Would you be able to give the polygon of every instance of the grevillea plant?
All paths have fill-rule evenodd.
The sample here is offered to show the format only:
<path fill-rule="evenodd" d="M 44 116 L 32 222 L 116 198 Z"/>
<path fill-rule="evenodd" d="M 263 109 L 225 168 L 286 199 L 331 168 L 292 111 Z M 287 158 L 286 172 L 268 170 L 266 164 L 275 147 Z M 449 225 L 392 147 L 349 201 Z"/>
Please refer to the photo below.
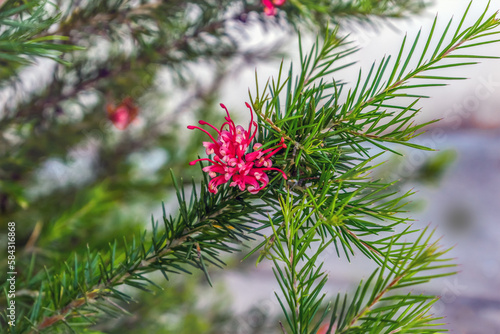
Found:
<path fill-rule="evenodd" d="M 446 82 L 461 76 L 445 76 L 438 71 L 472 64 L 489 56 L 470 53 L 473 48 L 498 41 L 500 20 L 486 10 L 468 27 L 470 5 L 459 21 L 450 20 L 440 34 L 436 18 L 426 37 L 420 32 L 411 40 L 405 36 L 395 57 L 385 57 L 353 78 L 342 78 L 340 70 L 354 65 L 348 58 L 358 50 L 334 29 L 325 29 L 308 52 L 300 48 L 300 61 L 284 72 L 282 65 L 261 91 L 258 85 L 249 97 L 250 122 L 247 128 L 236 124 L 223 104 L 216 126 L 204 121 L 187 129 L 201 130 L 208 140 L 195 145 L 199 150 L 185 157 L 177 172 L 193 177 L 186 183 L 170 171 L 176 211 L 172 213 L 163 205 L 160 219 L 151 218 L 151 227 L 135 238 L 129 230 L 123 232 L 123 242 L 113 241 L 99 247 L 91 242 L 105 232 L 101 211 L 97 210 L 97 232 L 84 238 L 84 250 L 79 248 L 68 258 L 47 247 L 67 242 L 71 248 L 89 222 L 76 226 L 62 216 L 52 223 L 38 222 L 27 237 L 18 241 L 25 244 L 18 254 L 17 309 L 15 324 L 9 326 L 10 314 L 2 310 L 0 324 L 2 333 L 100 333 L 131 330 L 137 333 L 148 332 L 130 312 L 147 297 L 137 294 L 162 285 L 174 275 L 186 275 L 198 270 L 211 286 L 215 267 L 224 268 L 224 255 L 245 249 L 244 261 L 270 262 L 280 290 L 274 293 L 283 313 L 268 332 L 289 334 L 442 333 L 441 317 L 433 315 L 432 308 L 438 297 L 417 293 L 421 284 L 454 273 L 453 265 L 428 229 L 410 223 L 404 205 L 409 193 L 393 193 L 392 183 L 372 178 L 377 156 L 397 153 L 398 146 L 427 149 L 412 142 L 426 124 L 414 123 L 419 100 L 425 97 L 419 88 L 444 86 Z M 98 68 L 68 92 L 65 86 L 88 72 L 85 61 L 54 85 L 22 111 L 9 113 L 6 129 L 20 124 L 17 141 L 32 128 L 43 132 L 49 119 L 28 118 L 36 106 L 47 106 L 57 116 L 60 99 L 78 96 L 83 88 L 93 90 L 111 77 L 115 86 L 132 83 L 139 65 L 163 61 L 175 68 L 181 54 L 188 60 L 207 54 L 216 59 L 233 53 L 226 30 L 231 12 L 218 14 L 233 2 L 194 1 L 122 2 L 76 2 L 76 9 L 58 25 L 62 32 L 80 33 L 118 26 L 116 36 L 129 32 L 140 51 L 126 52 L 104 62 L 112 68 Z M 390 12 L 397 16 L 410 1 L 368 1 L 356 8 L 357 2 L 255 0 L 238 2 L 241 11 L 234 20 L 245 23 L 252 11 L 271 21 L 277 10 L 295 27 L 329 19 L 334 8 L 339 15 L 348 13 Z M 377 268 L 348 295 L 326 295 L 325 284 L 337 274 L 326 272 L 321 260 L 328 251 L 328 261 L 350 260 L 354 256 L 367 257 Z M 108 120 L 124 131 L 109 131 L 124 136 L 124 144 L 99 156 L 106 166 L 108 155 L 151 142 L 151 136 L 134 143 L 130 123 L 139 115 L 135 99 L 127 98 L 117 107 L 108 107 Z M 9 26 L 0 37 L 12 39 L 35 24 L 18 20 L 17 12 L 45 17 L 44 3 L 36 10 L 9 0 L 0 6 L 0 20 Z M 43 57 L 43 50 L 64 51 L 69 49 L 43 45 L 50 38 L 22 33 L 12 50 Z M 113 208 L 117 202 L 106 198 L 101 184 L 71 217 L 81 216 L 103 201 Z M 179 22 L 175 19 L 192 17 L 183 11 L 187 3 L 199 6 L 200 21 Z M 146 305 L 147 310 L 159 311 L 144 321 L 149 322 L 165 318 L 157 300 Z M 168 333 L 176 317 L 153 324 L 158 333 Z M 113 176 L 103 182 L 115 185 L 114 193 L 120 189 L 122 178 Z M 146 121 L 146 134 L 155 134 L 167 121 L 155 127 Z M 139 183 L 132 195 L 163 177 Z M 19 65 L 21 60 L 5 52 L 0 56 Z M 182 127 L 182 137 L 199 134 Z M 138 57 L 128 62 L 120 61 L 132 52 Z M 168 14 L 173 11 L 177 14 L 164 21 L 159 13 Z M 157 136 L 158 141 L 167 142 L 174 136 Z M 204 327 L 207 333 L 221 333 L 219 329 Z M 19 158 L 9 155 L 8 168 Z M 106 108 L 101 104 L 100 114 L 106 120 Z M 186 30 L 174 39 L 175 28 Z M 204 20 L 215 12 L 218 20 Z M 11 296 L 0 297 L 11 305 Z M 54 116 L 56 126 L 65 123 Z M 128 168 L 122 175 L 134 174 Z"/>

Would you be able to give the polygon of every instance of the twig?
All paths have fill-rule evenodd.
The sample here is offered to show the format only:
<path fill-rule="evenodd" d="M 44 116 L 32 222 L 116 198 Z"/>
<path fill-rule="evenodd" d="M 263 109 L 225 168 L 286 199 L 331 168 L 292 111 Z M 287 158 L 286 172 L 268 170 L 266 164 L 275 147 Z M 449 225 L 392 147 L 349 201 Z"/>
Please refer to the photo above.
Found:
<path fill-rule="evenodd" d="M 45 317 L 33 330 L 36 332 L 47 328 L 55 324 L 60 321 L 64 321 L 69 314 L 76 309 L 93 302 L 107 293 L 108 288 L 122 284 L 127 278 L 131 276 L 131 271 L 126 271 L 120 276 L 116 276 L 117 279 L 97 285 L 90 289 L 91 291 L 86 293 L 83 297 L 77 299 L 69 303 L 65 307 L 58 311 L 56 315 Z M 175 248 L 179 246 L 186 241 L 186 239 L 194 232 L 191 232 L 178 239 L 172 240 L 168 246 L 149 260 L 142 261 L 139 266 L 133 269 L 136 271 L 146 267 L 150 265 L 159 259 L 169 254 Z"/>
<path fill-rule="evenodd" d="M 283 334 L 287 334 L 287 333 L 281 321 L 279 321 L 279 324 L 283 333 Z"/>

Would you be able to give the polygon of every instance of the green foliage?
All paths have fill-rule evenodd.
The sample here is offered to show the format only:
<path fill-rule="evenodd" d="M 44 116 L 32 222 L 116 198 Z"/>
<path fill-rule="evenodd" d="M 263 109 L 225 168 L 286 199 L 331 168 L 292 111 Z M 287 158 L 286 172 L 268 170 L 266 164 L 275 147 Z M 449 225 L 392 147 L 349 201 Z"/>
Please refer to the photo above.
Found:
<path fill-rule="evenodd" d="M 451 260 L 441 258 L 447 251 L 440 250 L 436 242 L 431 241 L 432 233 L 426 235 L 427 229 L 424 229 L 414 243 L 407 248 L 403 246 L 397 249 L 395 259 L 387 258 L 382 266 L 374 271 L 365 283 L 361 282 L 348 306 L 345 297 L 343 301 L 339 294 L 336 299 L 333 307 L 330 325 L 337 324 L 336 333 L 390 333 L 394 331 L 408 333 L 435 333 L 443 331 L 435 321 L 441 319 L 432 316 L 429 312 L 433 303 L 437 301 L 437 297 L 426 295 L 415 295 L 410 293 L 398 294 L 399 289 L 425 283 L 433 279 L 454 274 L 454 272 L 447 272 L 442 270 L 455 265 L 445 263 Z M 395 265 L 388 265 L 391 261 Z M 387 274 L 383 273 L 387 269 Z"/>
<path fill-rule="evenodd" d="M 373 24 L 373 17 L 380 17 L 384 18 L 391 17 L 403 17 L 409 14 L 416 14 L 423 10 L 426 6 L 426 2 L 421 0 L 402 0 L 392 1 L 364 0 L 360 1 L 348 0 L 340 1 L 318 0 L 290 0 L 289 10 L 287 10 L 288 19 L 294 23 L 299 22 L 298 26 L 304 26 L 304 21 L 308 27 L 314 27 L 319 26 L 323 28 L 328 26 L 332 22 L 339 24 L 351 21 L 362 24 Z"/>
<path fill-rule="evenodd" d="M 44 57 L 52 59 L 62 63 L 66 63 L 60 57 L 63 53 L 78 49 L 74 46 L 59 43 L 57 42 L 67 40 L 67 36 L 49 35 L 38 36 L 47 30 L 59 20 L 59 15 L 50 15 L 45 8 L 51 3 L 45 0 L 39 0 L 20 3 L 14 0 L 8 0 L 0 7 L 0 26 L 3 28 L 0 37 L 0 59 L 2 63 L 0 75 L 0 80 L 7 78 L 13 74 L 12 70 L 17 68 L 21 65 L 26 65 L 31 63 L 34 57 Z"/>
<path fill-rule="evenodd" d="M 418 276 L 428 269 L 444 269 L 452 265 L 440 264 L 442 252 L 428 239 L 420 244 L 423 233 L 416 242 L 402 241 L 406 235 L 417 231 L 398 227 L 408 221 L 399 217 L 409 193 L 401 195 L 388 191 L 392 184 L 369 177 L 368 173 L 375 167 L 371 161 L 379 155 L 370 152 L 375 149 L 397 153 L 393 148 L 396 143 L 418 149 L 428 149 L 409 142 L 425 124 L 413 124 L 418 99 L 426 97 L 420 93 L 412 93 L 417 88 L 442 86 L 444 81 L 458 78 L 426 74 L 438 69 L 474 64 L 474 59 L 487 57 L 468 53 L 455 54 L 458 50 L 494 42 L 498 32 L 499 20 L 494 16 L 486 17 L 486 11 L 469 27 L 462 26 L 468 14 L 469 7 L 454 31 L 451 20 L 441 35 L 435 32 L 436 20 L 419 56 L 415 54 L 420 37 L 420 32 L 408 48 L 405 38 L 394 63 L 390 56 L 372 65 L 366 77 L 360 72 L 355 87 L 343 94 L 346 84 L 324 82 L 323 76 L 343 67 L 337 63 L 350 49 L 335 50 L 344 44 L 328 34 L 321 46 L 317 42 L 306 56 L 301 52 L 300 74 L 295 77 L 291 66 L 285 81 L 281 73 L 259 94 L 252 101 L 265 128 L 259 141 L 268 142 L 282 135 L 291 144 L 278 162 L 291 178 L 287 183 L 268 192 L 267 197 L 281 198 L 281 210 L 276 211 L 262 227 L 272 227 L 274 234 L 258 247 L 263 247 L 260 260 L 265 256 L 273 259 L 276 275 L 284 297 L 279 299 L 286 317 L 291 333 L 316 333 L 326 313 L 316 322 L 319 307 L 325 296 L 320 292 L 326 281 L 321 262 L 317 264 L 317 257 L 333 242 L 338 255 L 342 253 L 349 259 L 356 248 L 381 266 L 356 293 L 349 305 L 336 300 L 329 328 L 337 333 L 390 333 L 399 332 L 434 333 L 442 330 L 432 328 L 436 319 L 426 314 L 436 298 L 429 296 L 398 295 L 385 297 L 386 293 L 400 287 L 407 287 L 449 274 L 440 272 Z M 391 273 L 385 277 L 383 272 L 387 268 Z M 426 80 L 422 83 L 413 83 L 417 80 Z"/>
<path fill-rule="evenodd" d="M 241 241 L 249 239 L 248 233 L 253 222 L 250 215 L 259 211 L 259 207 L 247 205 L 238 195 L 226 189 L 215 196 L 208 196 L 206 184 L 202 183 L 199 195 L 193 180 L 193 190 L 188 202 L 183 188 L 176 189 L 181 213 L 175 218 L 168 217 L 164 207 L 163 216 L 163 225 L 164 229 L 160 229 L 158 222 L 152 219 L 152 233 L 145 232 L 138 238 L 133 238 L 131 242 L 124 241 L 122 247 L 118 247 L 116 242 L 110 245 L 107 252 L 94 252 L 87 248 L 87 254 L 81 258 L 76 255 L 64 263 L 61 271 L 46 270 L 31 277 L 36 260 L 34 256 L 26 278 L 29 287 L 38 286 L 40 292 L 32 296 L 34 305 L 26 316 L 24 327 L 20 324 L 17 329 L 21 332 L 32 327 L 39 331 L 53 326 L 66 327 L 89 325 L 94 324 L 94 319 L 102 313 L 115 317 L 125 311 L 111 299 L 115 299 L 127 304 L 132 301 L 131 297 L 119 290 L 118 286 L 125 285 L 149 292 L 148 284 L 159 287 L 146 274 L 158 271 L 168 280 L 170 273 L 179 273 L 190 274 L 187 265 L 203 270 L 210 283 L 210 279 L 207 269 L 208 263 L 219 267 L 225 263 L 220 259 L 220 252 L 232 252 L 238 250 L 235 246 Z"/>
<path fill-rule="evenodd" d="M 398 16 L 416 12 L 422 7 L 419 1 L 288 1 L 281 7 L 277 20 L 265 18 L 259 1 L 98 1 L 78 2 L 8 1 L 0 7 L 0 21 L 5 27 L 0 38 L 1 70 L 0 82 L 4 85 L 32 66 L 26 62 L 34 56 L 59 60 L 47 71 L 50 78 L 35 89 L 16 89 L 21 95 L 4 106 L 0 120 L 0 212 L 4 221 L 17 221 L 17 326 L 7 326 L 7 313 L 1 313 L 0 328 L 11 333 L 103 333 L 126 328 L 123 319 L 137 313 L 146 321 L 162 311 L 148 313 L 131 303 L 137 300 L 157 305 L 156 297 L 144 295 L 167 285 L 173 274 L 187 275 L 197 268 L 212 286 L 210 267 L 223 267 L 228 254 L 259 242 L 247 255 L 259 254 L 257 263 L 270 259 L 282 293 L 277 295 L 286 319 L 280 326 L 284 333 L 315 333 L 330 318 L 330 329 L 337 333 L 434 333 L 440 330 L 429 310 L 436 297 L 407 293 L 404 289 L 449 274 L 451 265 L 427 231 L 408 225 L 404 204 L 410 193 L 400 194 L 392 191 L 393 184 L 371 177 L 375 159 L 386 151 L 396 153 L 397 144 L 414 149 L 427 149 L 411 142 L 425 124 L 412 123 L 423 94 L 417 89 L 441 86 L 460 77 L 441 76 L 437 70 L 473 64 L 486 56 L 469 53 L 469 48 L 496 42 L 499 20 L 484 13 L 469 27 L 464 27 L 468 10 L 454 28 L 451 20 L 441 34 L 436 31 L 436 20 L 426 39 L 419 34 L 410 42 L 405 38 L 398 54 L 375 63 L 351 85 L 337 78 L 340 70 L 353 65 L 346 60 L 358 49 L 339 34 L 342 18 L 370 22 L 372 16 Z M 240 57 L 249 62 L 274 56 L 277 49 L 244 50 L 233 27 L 244 30 L 252 25 L 321 28 L 322 34 L 308 52 L 300 48 L 300 63 L 285 70 L 283 64 L 275 78 L 250 98 L 259 122 L 258 141 L 268 148 L 284 138 L 287 148 L 274 157 L 273 164 L 286 172 L 287 181 L 279 173 L 269 172 L 270 185 L 255 195 L 224 184 L 215 195 L 207 191 L 208 176 L 191 178 L 195 168 L 185 168 L 187 159 L 200 153 L 201 139 L 197 134 L 186 139 L 176 118 L 186 108 L 205 120 L 215 119 L 211 107 L 225 78 L 231 74 L 226 67 Z M 329 248 L 348 261 L 358 250 L 378 266 L 366 282 L 361 282 L 353 297 L 338 297 L 330 303 L 322 289 L 329 278 L 318 259 Z M 114 129 L 104 111 L 127 97 L 138 103 L 142 124 L 122 132 Z M 91 170 L 90 176 L 76 183 L 69 175 L 44 181 L 43 171 L 55 163 L 65 169 L 86 157 L 93 162 L 79 170 Z M 152 217 L 150 229 L 143 230 L 144 212 L 154 210 L 150 204 L 162 198 L 168 199 L 159 222 Z M 201 317 L 187 311 L 185 331 L 214 331 Z M 168 311 L 190 301 L 192 294 L 172 293 L 172 302 L 158 305 Z M 214 77 L 203 88 L 194 73 L 200 64 L 208 64 Z M 165 112 L 160 101 L 174 98 L 195 86 L 201 87 L 181 96 L 181 103 Z M 166 73 L 173 93 L 161 91 L 160 74 Z M 156 152 L 163 157 L 154 169 L 147 156 Z M 112 330 L 103 323 L 113 317 L 123 322 Z M 150 322 L 148 332 L 161 331 Z M 136 323 L 129 330 L 145 330 Z M 214 314 L 211 325 L 223 318 Z M 37 189 L 38 182 L 52 187 Z"/>

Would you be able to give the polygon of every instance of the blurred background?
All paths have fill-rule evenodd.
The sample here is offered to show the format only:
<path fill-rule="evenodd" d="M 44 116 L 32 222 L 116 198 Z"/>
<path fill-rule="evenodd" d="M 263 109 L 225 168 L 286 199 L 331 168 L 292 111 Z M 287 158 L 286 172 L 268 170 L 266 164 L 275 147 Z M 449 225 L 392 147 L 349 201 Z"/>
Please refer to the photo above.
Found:
<path fill-rule="evenodd" d="M 373 1 L 370 9 L 337 7 L 304 23 L 291 4 L 280 7 L 276 18 L 264 15 L 259 1 L 56 1 L 63 13 L 62 23 L 51 26 L 49 33 L 69 36 L 69 42 L 86 48 L 64 55 L 70 66 L 37 57 L 30 66 L 3 66 L 0 75 L 0 209 L 2 233 L 8 221 L 16 221 L 18 245 L 23 245 L 19 261 L 26 262 L 36 253 L 38 267 L 55 265 L 67 257 L 68 252 L 84 253 L 87 244 L 96 249 L 105 248 L 112 239 L 139 235 L 148 223 L 151 213 L 160 218 L 161 200 L 173 214 L 177 209 L 173 195 L 169 169 L 186 180 L 199 176 L 199 168 L 187 166 L 201 151 L 202 133 L 187 130 L 186 126 L 202 119 L 218 123 L 222 115 L 217 103 L 224 102 L 236 119 L 247 123 L 248 90 L 255 93 L 255 70 L 261 87 L 270 76 L 277 76 L 280 63 L 299 62 L 296 29 L 301 29 L 304 45 L 311 45 L 326 16 L 333 18 L 340 28 L 339 35 L 347 35 L 361 50 L 347 59 L 358 63 L 338 73 L 339 77 L 354 85 L 359 67 L 368 69 L 372 62 L 388 54 L 397 54 L 404 35 L 415 36 L 421 27 L 425 37 L 438 13 L 438 31 L 442 31 L 451 16 L 460 17 L 469 1 L 437 0 L 424 6 L 420 1 L 395 1 L 385 8 Z M 443 297 L 434 307 L 435 314 L 445 316 L 452 333 L 483 334 L 500 334 L 500 61 L 484 59 L 481 64 L 459 69 L 461 75 L 471 79 L 426 91 L 430 99 L 419 102 L 422 109 L 418 121 L 442 118 L 414 141 L 437 150 L 431 153 L 397 148 L 404 157 L 385 155 L 377 176 L 391 180 L 401 180 L 400 190 L 414 189 L 416 193 L 410 206 L 415 225 L 436 227 L 444 246 L 454 246 L 450 253 L 460 265 L 460 274 L 433 282 L 425 291 Z M 200 273 L 175 278 L 166 283 L 158 276 L 158 281 L 166 289 L 152 294 L 134 291 L 140 303 L 129 305 L 133 316 L 114 319 L 97 326 L 96 330 L 108 333 L 273 333 L 281 311 L 274 295 L 277 286 L 269 264 L 264 262 L 256 268 L 252 259 L 239 263 L 244 252 L 227 258 L 227 270 L 212 270 L 214 288 L 210 288 Z M 362 277 L 366 278 L 375 267 L 360 254 L 350 264 L 337 258 L 332 248 L 323 258 L 330 273 L 328 294 L 352 291 Z M 480 15 L 489 1 L 475 0 L 471 8 L 471 20 Z M 500 56 L 499 44 L 475 49 L 477 54 Z M 500 8 L 500 0 L 490 1 L 490 15 Z"/>

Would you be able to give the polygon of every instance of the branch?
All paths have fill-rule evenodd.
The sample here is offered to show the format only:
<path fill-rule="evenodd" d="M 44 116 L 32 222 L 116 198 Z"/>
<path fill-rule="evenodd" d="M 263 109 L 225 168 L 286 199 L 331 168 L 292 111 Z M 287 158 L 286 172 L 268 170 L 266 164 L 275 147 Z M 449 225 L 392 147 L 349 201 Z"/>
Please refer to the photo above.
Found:
<path fill-rule="evenodd" d="M 59 311 L 56 311 L 56 315 L 43 318 L 33 331 L 38 332 L 41 330 L 48 328 L 60 321 L 64 321 L 71 312 L 83 306 L 91 303 L 101 297 L 109 293 L 109 288 L 121 285 L 125 280 L 131 276 L 133 272 L 127 271 L 120 276 L 118 276 L 112 280 L 92 287 L 88 290 L 92 290 L 86 293 L 84 297 L 79 298 L 71 302 Z M 148 260 L 142 261 L 138 267 L 134 268 L 134 271 L 138 271 L 149 266 L 163 257 L 175 251 L 175 248 L 183 244 L 191 234 L 192 235 L 199 232 L 198 231 L 194 231 L 181 238 L 172 240 L 168 246 L 158 254 Z"/>
<path fill-rule="evenodd" d="M 349 324 L 346 329 L 343 330 L 339 333 L 343 333 L 350 329 L 356 322 L 367 314 L 380 300 L 390 289 L 397 285 L 400 280 L 404 277 L 406 273 L 399 276 L 392 280 L 390 284 L 388 285 L 381 291 L 379 293 L 373 300 L 370 304 L 369 304 L 351 320 Z"/>
<path fill-rule="evenodd" d="M 260 212 L 260 206 L 250 207 L 241 203 L 241 197 L 246 195 L 239 191 L 229 192 L 222 190 L 213 198 L 207 201 L 205 197 L 207 191 L 202 188 L 202 194 L 198 197 L 200 201 L 189 204 L 190 211 L 186 213 L 186 203 L 183 197 L 183 191 L 178 193 L 181 211 L 176 220 L 167 219 L 164 211 L 165 232 L 159 236 L 157 224 L 153 224 L 152 245 L 144 245 L 145 233 L 140 244 L 125 249 L 125 260 L 119 263 L 115 263 L 115 250 L 113 246 L 109 261 L 105 264 L 99 252 L 94 256 L 89 255 L 87 262 L 79 267 L 90 274 L 78 275 L 79 270 L 74 270 L 69 274 L 74 276 L 69 283 L 58 278 L 66 276 L 66 270 L 60 275 L 50 275 L 55 278 L 54 284 L 49 280 L 48 287 L 43 288 L 50 291 L 42 292 L 48 299 L 49 292 L 62 289 L 68 293 L 77 292 L 84 297 L 79 297 L 69 302 L 52 315 L 44 317 L 31 331 L 37 332 L 62 322 L 76 310 L 92 303 L 105 296 L 118 299 L 123 299 L 125 295 L 117 292 L 114 288 L 123 284 L 139 288 L 143 286 L 140 281 L 152 282 L 143 275 L 153 271 L 161 270 L 167 279 L 166 271 L 176 272 L 176 270 L 188 271 L 180 268 L 180 264 L 188 264 L 202 269 L 209 280 L 204 260 L 217 265 L 212 259 L 224 264 L 221 260 L 216 257 L 220 251 L 229 252 L 237 250 L 225 243 L 238 243 L 242 240 L 251 239 L 244 234 L 253 230 L 245 223 L 252 220 L 248 217 L 255 212 Z M 196 259 L 191 259 L 192 245 L 196 245 Z M 78 312 L 77 317 L 86 317 L 82 313 Z M 86 292 L 81 291 L 83 287 L 88 287 Z M 56 306 L 57 302 L 46 300 Z M 99 282 L 90 286 L 90 282 Z M 215 219 L 218 224 L 211 224 Z M 105 303 L 110 298 L 104 298 Z M 224 203 L 221 207 L 219 200 Z M 168 241 L 169 235 L 173 238 Z M 240 221 L 233 222 L 236 218 Z M 221 226 L 228 227 L 224 230 Z"/>
<path fill-rule="evenodd" d="M 81 92 L 94 88 L 104 79 L 111 78 L 121 74 L 138 66 L 157 62 L 162 63 L 162 59 L 167 59 L 167 55 L 176 50 L 182 50 L 190 41 L 200 37 L 203 33 L 211 33 L 224 26 L 227 22 L 236 21 L 242 21 L 244 16 L 249 12 L 246 9 L 228 18 L 224 18 L 212 22 L 202 27 L 198 28 L 190 34 L 181 37 L 167 45 L 162 46 L 157 48 L 153 54 L 149 51 L 142 48 L 137 57 L 120 62 L 114 61 L 110 70 L 107 61 L 102 68 L 96 68 L 94 77 L 75 84 L 69 93 L 61 94 L 59 85 L 50 85 L 46 94 L 22 109 L 11 117 L 20 121 L 24 118 L 34 115 L 40 117 L 44 114 L 40 112 L 47 108 L 53 107 L 61 102 L 76 96 Z M 110 16 L 107 20 L 103 21 L 97 19 L 93 22 L 87 23 L 91 26 L 93 24 L 101 26 L 103 22 L 109 22 L 113 17 L 126 18 L 123 12 L 109 14 L 97 14 Z M 148 4 L 132 9 L 130 14 L 151 10 L 159 6 L 162 3 Z M 65 22 L 58 33 L 67 34 L 76 27 Z M 84 24 L 78 21 L 77 27 Z"/>

